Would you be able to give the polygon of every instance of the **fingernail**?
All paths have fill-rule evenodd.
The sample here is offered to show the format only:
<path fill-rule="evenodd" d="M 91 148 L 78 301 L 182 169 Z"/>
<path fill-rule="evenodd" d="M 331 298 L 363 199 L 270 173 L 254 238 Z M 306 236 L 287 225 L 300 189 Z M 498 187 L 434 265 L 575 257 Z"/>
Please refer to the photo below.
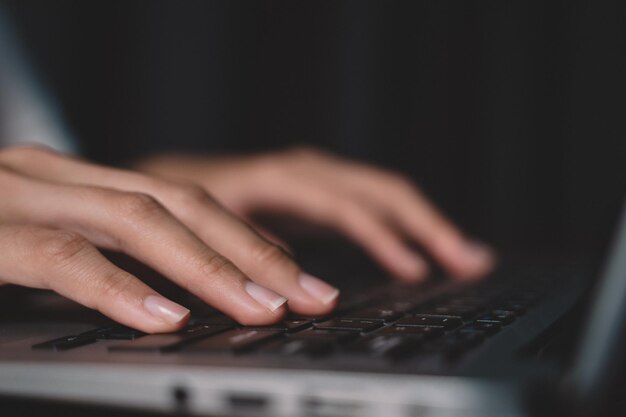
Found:
<path fill-rule="evenodd" d="M 319 279 L 309 274 L 303 273 L 299 277 L 299 283 L 302 288 L 313 297 L 324 304 L 328 304 L 337 298 L 340 292 L 338 289 Z"/>
<path fill-rule="evenodd" d="M 484 268 L 490 266 L 494 261 L 494 252 L 489 246 L 477 241 L 471 241 L 466 244 L 465 248 L 467 255 L 468 261 L 472 264 L 477 268 Z"/>
<path fill-rule="evenodd" d="M 183 320 L 186 316 L 190 314 L 190 310 L 161 296 L 155 295 L 149 295 L 144 300 L 144 307 L 153 315 L 162 319 L 169 323 L 176 324 Z"/>
<path fill-rule="evenodd" d="M 287 302 L 287 299 L 274 292 L 251 281 L 248 281 L 245 285 L 245 289 L 248 294 L 254 299 L 261 304 L 273 312 L 281 306 Z"/>

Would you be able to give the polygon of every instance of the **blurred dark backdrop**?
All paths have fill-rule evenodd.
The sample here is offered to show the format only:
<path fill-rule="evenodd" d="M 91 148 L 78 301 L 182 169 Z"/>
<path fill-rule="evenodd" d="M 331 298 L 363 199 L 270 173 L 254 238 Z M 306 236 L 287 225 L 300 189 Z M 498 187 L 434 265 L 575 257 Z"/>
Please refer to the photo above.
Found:
<path fill-rule="evenodd" d="M 301 1 L 55 1 L 11 0 L 4 2 L 43 77 L 62 104 L 66 116 L 88 158 L 117 165 L 147 153 L 170 149 L 215 152 L 251 152 L 307 143 L 396 169 L 416 180 L 446 212 L 471 232 L 506 249 L 518 246 L 535 251 L 567 245 L 591 252 L 596 246 L 626 190 L 626 1 L 349 1 L 335 2 Z"/>

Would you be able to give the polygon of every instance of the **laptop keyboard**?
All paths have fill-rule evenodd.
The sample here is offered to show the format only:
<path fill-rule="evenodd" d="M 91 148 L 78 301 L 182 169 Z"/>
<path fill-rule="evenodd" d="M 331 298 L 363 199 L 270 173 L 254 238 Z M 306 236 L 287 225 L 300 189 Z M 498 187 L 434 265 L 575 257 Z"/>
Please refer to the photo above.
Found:
<path fill-rule="evenodd" d="M 362 293 L 342 302 L 330 317 L 302 317 L 291 314 L 282 322 L 264 327 L 242 326 L 213 310 L 194 311 L 194 316 L 186 327 L 178 333 L 148 335 L 132 329 L 117 325 L 99 328 L 80 334 L 67 336 L 34 345 L 33 349 L 66 351 L 102 341 L 120 341 L 107 344 L 109 352 L 179 354 L 215 354 L 305 356 L 316 358 L 338 355 L 382 357 L 391 360 L 404 360 L 420 354 L 437 352 L 451 359 L 457 358 L 496 334 L 505 326 L 514 325 L 515 321 L 536 303 L 542 291 L 527 282 L 523 284 L 498 281 L 486 281 L 476 285 L 459 287 L 435 281 L 418 286 L 391 285 Z"/>

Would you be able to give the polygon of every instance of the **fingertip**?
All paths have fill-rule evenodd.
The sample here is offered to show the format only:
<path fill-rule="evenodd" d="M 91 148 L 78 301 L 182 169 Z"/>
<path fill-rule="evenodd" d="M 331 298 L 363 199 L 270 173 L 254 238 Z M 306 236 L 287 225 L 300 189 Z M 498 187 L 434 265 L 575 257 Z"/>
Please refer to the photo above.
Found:
<path fill-rule="evenodd" d="M 409 274 L 411 275 L 394 273 L 392 277 L 404 283 L 411 284 L 415 284 L 424 282 L 426 280 L 427 274 L 423 273 L 417 274 Z"/>
<path fill-rule="evenodd" d="M 287 313 L 287 308 L 285 303 L 272 311 L 265 308 L 261 311 L 253 312 L 243 311 L 239 311 L 231 316 L 240 324 L 246 326 L 264 326 L 276 323 L 282 320 Z"/>
<path fill-rule="evenodd" d="M 300 273 L 296 281 L 296 286 L 290 291 L 294 296 L 289 299 L 289 309 L 298 314 L 309 316 L 322 316 L 328 314 L 336 307 L 340 294 L 340 290 L 325 281 L 310 274 L 304 273 Z"/>
<path fill-rule="evenodd" d="M 245 282 L 245 290 L 251 298 L 252 298 L 258 303 L 266 308 L 271 312 L 274 312 L 282 307 L 288 300 L 283 296 L 275 292 L 252 281 Z"/>
<path fill-rule="evenodd" d="M 312 303 L 311 302 L 307 303 L 289 301 L 289 310 L 295 313 L 300 315 L 313 317 L 319 316 L 323 316 L 327 315 L 333 311 L 336 307 L 338 300 L 338 298 L 326 304 L 316 302 Z"/>
<path fill-rule="evenodd" d="M 173 332 L 181 329 L 189 321 L 191 314 L 190 310 L 168 299 L 157 294 L 152 294 L 145 297 L 143 301 L 143 308 L 150 316 L 150 320 L 141 320 L 140 326 L 132 326 L 148 333 L 156 333 Z"/>
<path fill-rule="evenodd" d="M 179 322 L 174 324 L 162 321 L 160 322 L 145 322 L 138 325 L 130 325 L 130 327 L 135 328 L 145 333 L 151 334 L 166 333 L 173 333 L 181 330 L 189 322 L 189 316 Z"/>
<path fill-rule="evenodd" d="M 494 250 L 486 244 L 474 241 L 467 242 L 459 249 L 453 265 L 451 264 L 449 269 L 454 277 L 463 280 L 476 280 L 484 277 L 495 268 L 497 262 L 497 258 Z"/>
<path fill-rule="evenodd" d="M 392 275 L 397 279 L 407 283 L 417 283 L 422 282 L 426 279 L 430 272 L 430 267 L 424 259 L 417 255 L 411 254 L 411 256 L 404 257 L 401 262 L 393 262 L 389 263 L 388 268 Z"/>
<path fill-rule="evenodd" d="M 144 298 L 143 304 L 145 309 L 153 315 L 171 324 L 176 325 L 182 321 L 188 319 L 190 314 L 190 310 L 178 304 L 159 295 L 149 295 Z"/>
<path fill-rule="evenodd" d="M 175 323 L 174 323 L 156 318 L 151 318 L 147 320 L 143 319 L 139 320 L 128 319 L 124 320 L 117 320 L 121 323 L 127 326 L 148 334 L 169 333 L 180 331 L 189 322 L 190 314 Z"/>
<path fill-rule="evenodd" d="M 298 282 L 301 288 L 312 297 L 316 299 L 320 303 L 325 306 L 335 303 L 340 293 L 339 289 L 316 277 L 310 274 L 305 273 L 301 273 L 298 278 Z"/>

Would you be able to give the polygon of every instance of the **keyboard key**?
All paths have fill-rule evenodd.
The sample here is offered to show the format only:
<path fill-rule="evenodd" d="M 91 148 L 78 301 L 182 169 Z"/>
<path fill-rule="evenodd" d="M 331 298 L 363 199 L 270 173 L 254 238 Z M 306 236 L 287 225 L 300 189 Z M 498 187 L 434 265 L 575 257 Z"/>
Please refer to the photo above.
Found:
<path fill-rule="evenodd" d="M 290 313 L 287 314 L 287 319 L 290 320 L 302 320 L 310 322 L 317 323 L 329 320 L 332 317 L 328 316 L 306 316 Z"/>
<path fill-rule="evenodd" d="M 446 305 L 469 306 L 482 307 L 490 304 L 492 299 L 490 297 L 480 296 L 472 296 L 466 295 L 464 296 L 456 296 L 448 298 L 444 301 L 440 301 L 440 303 L 445 303 Z"/>
<path fill-rule="evenodd" d="M 133 340 L 146 335 L 146 334 L 137 330 L 133 329 L 123 326 L 110 326 L 97 329 L 87 332 L 83 333 L 78 336 L 89 337 L 94 337 L 98 340 Z"/>
<path fill-rule="evenodd" d="M 428 315 L 421 315 L 419 314 L 412 317 L 404 318 L 395 323 L 398 326 L 413 326 L 436 327 L 446 330 L 450 330 L 459 326 L 462 325 L 462 320 L 458 317 L 450 316 Z"/>
<path fill-rule="evenodd" d="M 509 324 L 515 320 L 515 315 L 509 312 L 498 314 L 492 314 L 495 312 L 491 312 L 493 313 L 482 316 L 476 320 L 476 323 L 489 323 L 498 324 L 503 326 Z"/>
<path fill-rule="evenodd" d="M 373 335 L 372 337 L 357 341 L 355 344 L 349 346 L 347 350 L 352 353 L 376 356 L 384 356 L 396 359 L 400 359 L 415 352 L 418 348 L 420 344 L 419 340 L 414 338 L 406 338 L 398 336 L 386 335 Z"/>
<path fill-rule="evenodd" d="M 404 313 L 399 311 L 389 310 L 391 309 L 371 308 L 363 309 L 343 314 L 343 318 L 350 319 L 373 320 L 379 320 L 387 322 L 393 321 L 401 317 Z"/>
<path fill-rule="evenodd" d="M 311 329 L 300 332 L 293 335 L 288 335 L 289 338 L 306 339 L 316 339 L 330 341 L 337 344 L 348 342 L 360 336 L 357 332 L 349 331 L 327 330 Z"/>
<path fill-rule="evenodd" d="M 517 316 L 524 314 L 527 308 L 523 303 L 515 302 L 507 302 L 505 303 L 497 304 L 495 307 L 496 310 L 505 310 L 514 312 Z"/>
<path fill-rule="evenodd" d="M 310 327 L 313 325 L 313 322 L 309 320 L 299 319 L 287 319 L 282 322 L 271 325 L 265 326 L 246 326 L 245 329 L 252 330 L 271 330 L 291 333 L 300 331 Z"/>
<path fill-rule="evenodd" d="M 183 351 L 194 352 L 226 352 L 224 351 L 241 352 L 249 350 L 255 347 L 274 338 L 281 337 L 284 332 L 276 331 L 267 331 L 244 329 L 235 329 L 219 333 L 210 337 L 201 339 L 183 347 Z"/>
<path fill-rule="evenodd" d="M 410 338 L 416 338 L 425 341 L 434 339 L 444 334 L 443 328 L 437 327 L 428 327 L 406 326 L 395 325 L 387 327 L 376 332 L 375 335 L 379 335 L 400 336 Z"/>
<path fill-rule="evenodd" d="M 331 339 L 319 338 L 299 338 L 286 338 L 282 340 L 278 340 L 262 345 L 259 349 L 259 353 L 263 353 L 288 356 L 301 354 L 315 357 L 319 357 L 330 353 L 335 349 L 335 344 Z"/>
<path fill-rule="evenodd" d="M 511 317 L 515 318 L 516 316 L 515 312 L 514 311 L 498 309 L 493 309 L 492 311 L 491 309 L 491 314 L 497 317 Z"/>
<path fill-rule="evenodd" d="M 73 335 L 71 336 L 67 336 L 41 343 L 32 346 L 33 349 L 43 350 L 62 351 L 94 343 L 98 340 L 94 337 L 84 336 L 77 336 Z"/>
<path fill-rule="evenodd" d="M 485 332 L 487 336 L 493 335 L 494 334 L 500 331 L 501 327 L 501 325 L 497 323 L 481 323 L 477 322 L 472 325 L 471 328 L 473 328 L 477 330 Z"/>
<path fill-rule="evenodd" d="M 401 313 L 406 313 L 412 311 L 416 309 L 418 305 L 416 303 L 407 301 L 385 301 L 387 302 L 380 303 L 375 305 L 375 308 L 383 310 L 389 310 Z"/>
<path fill-rule="evenodd" d="M 315 329 L 328 330 L 352 331 L 357 332 L 368 332 L 377 329 L 383 325 L 381 321 L 375 320 L 342 319 L 333 319 L 321 323 L 315 324 Z"/>
<path fill-rule="evenodd" d="M 194 324 L 218 325 L 228 326 L 233 327 L 241 327 L 236 321 L 229 317 L 222 314 L 217 315 L 212 315 L 194 320 Z"/>
<path fill-rule="evenodd" d="M 219 325 L 197 324 L 188 327 L 177 333 L 163 334 L 151 334 L 124 344 L 108 347 L 112 351 L 154 351 L 169 352 L 177 350 L 186 345 L 202 338 L 210 336 L 230 329 L 232 327 Z"/>
<path fill-rule="evenodd" d="M 437 315 L 442 315 L 459 317 L 463 319 L 469 319 L 477 315 L 481 310 L 477 307 L 472 306 L 456 305 L 451 305 L 443 304 L 425 308 L 418 312 L 422 314 Z"/>

